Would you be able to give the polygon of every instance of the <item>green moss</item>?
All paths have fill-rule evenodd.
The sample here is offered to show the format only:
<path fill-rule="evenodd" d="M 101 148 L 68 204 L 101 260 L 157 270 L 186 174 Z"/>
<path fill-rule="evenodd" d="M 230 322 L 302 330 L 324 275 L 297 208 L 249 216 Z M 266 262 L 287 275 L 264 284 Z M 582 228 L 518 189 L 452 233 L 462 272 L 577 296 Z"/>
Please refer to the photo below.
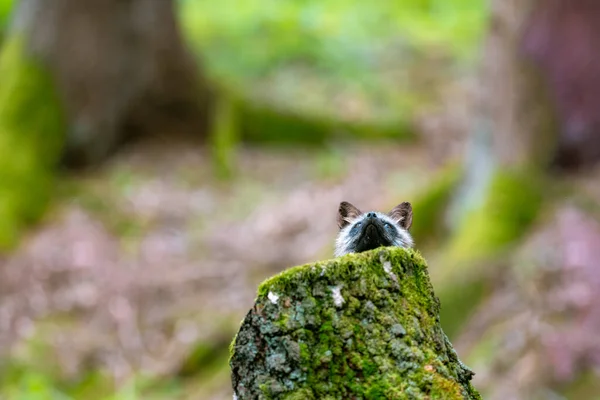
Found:
<path fill-rule="evenodd" d="M 50 199 L 56 173 L 55 168 L 59 160 L 64 140 L 64 118 L 57 95 L 50 77 L 37 62 L 26 55 L 22 39 L 18 37 L 10 37 L 4 42 L 0 55 L 0 73 L 2 80 L 0 87 L 0 249 L 8 249 L 17 243 L 20 233 L 27 224 L 41 217 Z"/>
<path fill-rule="evenodd" d="M 301 389 L 293 393 L 285 395 L 284 400 L 314 400 L 315 398 L 313 392 L 309 389 Z"/>
<path fill-rule="evenodd" d="M 417 251 L 394 248 L 381 248 L 374 250 L 289 269 L 267 280 L 259 286 L 256 304 L 246 317 L 234 341 L 230 362 L 235 387 L 240 398 L 304 398 L 425 399 L 463 399 L 480 398 L 470 383 L 470 371 L 460 363 L 439 324 L 439 306 L 429 279 L 426 262 Z"/>
<path fill-rule="evenodd" d="M 444 218 L 444 212 L 452 194 L 459 181 L 461 174 L 460 166 L 453 164 L 446 168 L 437 176 L 433 180 L 430 185 L 410 200 L 413 207 L 413 212 L 415 216 L 413 225 L 411 228 L 411 233 L 416 242 L 421 246 L 426 243 L 438 238 L 443 231 L 444 224 L 442 222 Z"/>
<path fill-rule="evenodd" d="M 501 251 L 507 246 L 522 236 L 531 223 L 535 220 L 543 200 L 541 177 L 521 171 L 504 171 L 496 173 L 492 180 L 483 206 L 468 213 L 457 230 L 450 243 L 446 256 L 451 260 L 455 261 L 482 259 Z"/>

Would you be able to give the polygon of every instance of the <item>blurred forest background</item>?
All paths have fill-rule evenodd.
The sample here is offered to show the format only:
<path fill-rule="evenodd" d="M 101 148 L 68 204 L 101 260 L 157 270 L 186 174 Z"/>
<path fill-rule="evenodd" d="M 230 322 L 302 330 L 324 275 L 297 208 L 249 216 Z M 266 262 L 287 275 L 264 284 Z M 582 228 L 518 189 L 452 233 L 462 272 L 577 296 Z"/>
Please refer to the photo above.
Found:
<path fill-rule="evenodd" d="M 255 294 L 257 283 L 287 267 L 332 257 L 337 206 L 344 199 L 364 209 L 386 210 L 405 200 L 413 203 L 416 247 L 426 256 L 442 310 L 441 321 L 463 361 L 476 372 L 474 383 L 485 399 L 600 399 L 600 203 L 600 52 L 600 3 L 590 0 L 409 0 L 370 2 L 302 0 L 53 0 L 0 0 L 0 400 L 127 399 L 231 399 L 227 349 Z"/>

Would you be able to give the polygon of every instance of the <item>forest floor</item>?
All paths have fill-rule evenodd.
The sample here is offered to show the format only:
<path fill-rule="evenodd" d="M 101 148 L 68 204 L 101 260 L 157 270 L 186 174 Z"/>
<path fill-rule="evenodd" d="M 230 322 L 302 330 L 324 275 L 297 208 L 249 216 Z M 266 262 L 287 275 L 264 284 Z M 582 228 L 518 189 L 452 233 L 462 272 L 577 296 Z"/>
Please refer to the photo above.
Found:
<path fill-rule="evenodd" d="M 123 151 L 100 170 L 64 176 L 57 187 L 57 200 L 45 220 L 32 229 L 18 250 L 0 262 L 0 355 L 5 356 L 15 385 L 52 384 L 77 399 L 104 400 L 140 399 L 231 399 L 231 387 L 227 362 L 229 345 L 262 280 L 290 266 L 331 258 L 337 229 L 335 219 L 339 201 L 347 200 L 362 208 L 384 210 L 406 200 L 421 187 L 425 187 L 447 162 L 461 155 L 462 138 L 438 134 L 420 143 L 333 143 L 322 148 L 242 147 L 238 154 L 239 173 L 230 181 L 215 180 L 206 147 L 186 138 L 151 139 Z M 599 242 L 600 167 L 565 180 L 572 189 L 557 193 L 511 257 L 500 259 L 495 281 L 453 344 L 477 372 L 475 386 L 491 394 L 485 397 L 527 399 L 534 390 L 557 394 L 570 381 L 568 398 L 586 398 L 600 389 L 587 371 L 600 365 L 600 344 L 596 334 L 600 321 L 595 293 L 600 289 L 598 268 Z M 110 398 L 116 384 L 126 390 Z M 98 371 L 105 373 L 110 379 L 99 378 Z"/>
<path fill-rule="evenodd" d="M 408 199 L 406 195 L 421 185 L 459 148 L 446 141 L 442 157 L 437 146 L 389 143 L 335 144 L 317 149 L 246 147 L 239 149 L 239 174 L 229 182 L 215 181 L 206 148 L 190 139 L 149 140 L 121 153 L 101 170 L 65 177 L 58 187 L 58 200 L 43 223 L 30 231 L 29 236 L 0 269 L 0 349 L 10 354 L 10 360 L 54 379 L 79 385 L 77 398 L 105 398 L 84 374 L 99 370 L 106 372 L 119 384 L 129 383 L 132 376 L 163 376 L 176 384 L 142 389 L 145 398 L 231 399 L 231 393 L 227 360 L 228 346 L 243 317 L 252 304 L 258 282 L 290 266 L 331 257 L 337 228 L 335 220 L 339 201 L 348 200 L 362 208 L 386 209 Z"/>

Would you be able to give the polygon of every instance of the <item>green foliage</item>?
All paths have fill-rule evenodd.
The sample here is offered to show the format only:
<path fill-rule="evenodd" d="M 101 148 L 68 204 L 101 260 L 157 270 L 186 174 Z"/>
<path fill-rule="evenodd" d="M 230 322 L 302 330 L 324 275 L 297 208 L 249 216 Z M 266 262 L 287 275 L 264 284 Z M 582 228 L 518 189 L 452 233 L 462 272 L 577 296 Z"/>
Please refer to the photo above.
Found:
<path fill-rule="evenodd" d="M 411 38 L 413 43 L 417 46 L 449 46 L 452 52 L 459 57 L 470 57 L 478 45 L 485 28 L 486 18 L 486 2 L 479 0 L 406 0 L 395 3 L 399 5 L 396 14 L 403 34 Z"/>
<path fill-rule="evenodd" d="M 313 0 L 280 1 L 274 0 L 230 0 L 225 8 L 220 2 L 180 0 L 180 16 L 186 37 L 202 60 L 210 77 L 233 88 L 250 104 L 262 103 L 281 112 L 315 120 L 332 120 L 357 123 L 377 121 L 387 126 L 402 126 L 417 108 L 429 100 L 436 84 L 432 74 L 440 79 L 446 73 L 452 73 L 455 63 L 447 60 L 470 60 L 475 53 L 486 21 L 486 3 L 482 0 L 407 0 L 392 2 L 353 2 L 346 0 L 317 1 Z M 437 71 L 422 67 L 435 64 Z M 283 130 L 275 131 L 281 137 Z M 258 137 L 264 133 L 259 128 Z"/>
<path fill-rule="evenodd" d="M 54 330 L 68 327 L 69 321 L 61 320 L 59 324 L 58 318 L 52 323 L 45 323 L 38 320 L 31 336 L 23 339 L 11 348 L 9 355 L 0 365 L 0 398 L 8 400 L 19 400 L 23 399 L 40 400 L 66 400 L 71 398 L 57 383 L 58 364 L 54 353 L 48 342 L 48 334 Z"/>
<path fill-rule="evenodd" d="M 6 27 L 9 20 L 10 15 L 12 11 L 14 3 L 14 0 L 0 0 L 0 34 L 2 34 Z"/>
<path fill-rule="evenodd" d="M 344 0 L 333 0 L 325 2 L 310 0 L 281 2 L 276 0 L 231 0 L 226 7 L 217 2 L 199 2 L 191 0 L 180 0 L 183 25 L 191 41 L 205 52 L 208 65 L 219 75 L 233 79 L 260 78 L 276 69 L 298 63 L 306 64 L 343 79 L 367 79 L 364 73 L 375 72 L 377 67 L 392 61 L 384 59 L 392 56 L 394 62 L 402 62 L 401 51 L 407 47 L 415 48 L 444 46 L 455 55 L 465 55 L 474 51 L 485 27 L 486 3 L 481 0 L 405 0 L 394 2 L 367 3 Z"/>
<path fill-rule="evenodd" d="M 0 249 L 9 248 L 17 242 L 20 232 L 26 224 L 36 220 L 41 216 L 51 196 L 56 166 L 60 157 L 64 138 L 64 122 L 61 107 L 50 77 L 36 62 L 25 55 L 21 37 L 11 37 L 4 42 L 0 55 L 0 73 L 2 80 L 0 87 Z"/>
<path fill-rule="evenodd" d="M 33 371 L 28 371 L 17 376 L 9 384 L 0 389 L 0 398 L 7 400 L 71 400 L 73 399 L 57 389 L 49 376 Z"/>
<path fill-rule="evenodd" d="M 470 383 L 470 373 L 460 362 L 438 323 L 439 304 L 436 300 L 429 278 L 425 261 L 417 251 L 397 248 L 381 248 L 370 251 L 289 269 L 269 279 L 260 285 L 255 306 L 247 315 L 233 344 L 231 363 L 239 398 L 255 397 L 293 399 L 302 398 L 426 399 L 480 399 Z"/>

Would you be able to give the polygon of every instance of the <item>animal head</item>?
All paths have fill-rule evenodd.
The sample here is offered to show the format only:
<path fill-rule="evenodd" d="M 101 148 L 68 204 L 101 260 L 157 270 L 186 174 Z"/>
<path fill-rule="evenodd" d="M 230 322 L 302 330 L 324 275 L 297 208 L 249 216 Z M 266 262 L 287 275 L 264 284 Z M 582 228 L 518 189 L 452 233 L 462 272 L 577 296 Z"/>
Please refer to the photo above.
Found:
<path fill-rule="evenodd" d="M 364 213 L 348 202 L 341 202 L 339 207 L 337 220 L 340 231 L 336 240 L 335 256 L 337 257 L 345 254 L 362 252 L 384 246 L 395 246 L 409 248 L 413 246 L 413 239 L 409 232 L 412 222 L 412 205 L 408 202 L 404 202 L 393 208 L 388 214 L 372 211 Z"/>

